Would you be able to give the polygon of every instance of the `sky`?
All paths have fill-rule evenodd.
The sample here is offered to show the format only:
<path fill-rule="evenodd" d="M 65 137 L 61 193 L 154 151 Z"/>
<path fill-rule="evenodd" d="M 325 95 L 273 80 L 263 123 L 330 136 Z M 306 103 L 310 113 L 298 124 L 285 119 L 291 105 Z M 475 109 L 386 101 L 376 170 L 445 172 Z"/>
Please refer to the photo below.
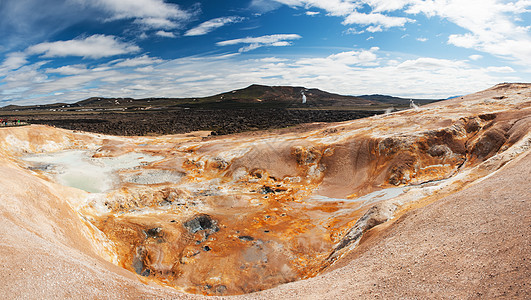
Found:
<path fill-rule="evenodd" d="M 531 82 L 531 0 L 238 0 L 232 1 L 118 0 L 0 0 L 0 106 L 76 102 L 91 97 L 201 97 L 242 88 L 252 84 L 302 86 L 347 95 L 380 94 L 420 98 L 443 98 L 476 92 L 502 82 Z"/>

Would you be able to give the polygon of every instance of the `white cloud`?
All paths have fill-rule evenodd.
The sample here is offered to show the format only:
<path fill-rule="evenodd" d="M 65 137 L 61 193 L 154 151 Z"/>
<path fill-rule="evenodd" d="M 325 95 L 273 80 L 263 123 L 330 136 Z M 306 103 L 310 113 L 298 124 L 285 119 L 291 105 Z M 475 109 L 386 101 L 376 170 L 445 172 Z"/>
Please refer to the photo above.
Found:
<path fill-rule="evenodd" d="M 114 64 L 115 67 L 134 67 L 146 65 L 158 64 L 164 62 L 162 59 L 149 57 L 148 55 L 144 55 L 142 56 L 128 59 L 122 60 Z"/>
<path fill-rule="evenodd" d="M 239 52 L 245 52 L 253 50 L 261 47 L 268 46 L 276 46 L 274 47 L 283 46 L 287 46 L 291 45 L 290 39 L 291 40 L 301 39 L 301 36 L 296 34 L 276 34 L 274 35 L 269 35 L 257 37 L 249 37 L 218 42 L 217 45 L 220 46 L 224 46 L 242 44 L 248 44 L 248 45 L 239 49 Z"/>
<path fill-rule="evenodd" d="M 260 62 L 269 63 L 277 63 L 287 61 L 287 59 L 285 59 L 274 57 L 267 57 L 259 60 Z"/>
<path fill-rule="evenodd" d="M 171 32 L 160 30 L 161 31 L 157 31 L 155 34 L 158 36 L 169 38 L 176 38 L 176 35 L 172 32 Z"/>
<path fill-rule="evenodd" d="M 110 20 L 125 19 L 135 19 L 136 22 L 151 28 L 157 28 L 170 29 L 180 27 L 182 22 L 187 21 L 195 14 L 192 12 L 181 9 L 177 4 L 167 3 L 162 0 L 78 0 L 86 5 L 95 6 L 104 10 L 111 15 Z"/>
<path fill-rule="evenodd" d="M 418 41 L 423 42 L 429 41 L 428 40 L 428 39 L 424 37 L 420 37 L 415 39 Z"/>
<path fill-rule="evenodd" d="M 276 2 L 293 7 L 303 7 L 307 9 L 316 8 L 324 10 L 330 15 L 344 18 L 343 23 L 345 25 L 356 24 L 365 26 L 372 25 L 370 29 L 380 31 L 393 27 L 402 27 L 409 22 L 414 22 L 414 20 L 405 17 L 389 16 L 381 13 L 387 11 L 392 11 L 403 8 L 410 1 L 406 0 L 395 0 L 391 1 L 375 0 L 275 0 Z M 366 4 L 373 8 L 370 13 L 362 13 L 357 10 L 364 7 Z M 313 14 L 313 11 L 307 11 L 306 14 Z"/>
<path fill-rule="evenodd" d="M 242 21 L 246 18 L 235 16 L 230 16 L 228 17 L 223 17 L 217 18 L 204 22 L 193 28 L 187 31 L 184 35 L 187 36 L 193 36 L 204 35 L 216 29 L 231 23 L 237 23 Z"/>
<path fill-rule="evenodd" d="M 383 31 L 382 27 L 379 25 L 377 26 L 370 26 L 365 29 L 369 32 L 376 33 L 374 32 L 379 32 Z"/>
<path fill-rule="evenodd" d="M 429 17 L 434 16 L 442 17 L 470 32 L 462 34 L 453 34 L 449 36 L 448 43 L 454 46 L 473 49 L 514 60 L 523 65 L 530 65 L 531 57 L 531 41 L 530 28 L 517 25 L 518 15 L 528 11 L 531 6 L 531 1 L 522 1 L 476 0 L 463 1 L 459 0 L 438 0 L 426 1 L 414 0 L 406 12 L 412 14 L 423 13 Z"/>
<path fill-rule="evenodd" d="M 0 74 L 1 74 L 6 71 L 13 70 L 17 69 L 24 65 L 28 63 L 27 58 L 27 54 L 26 54 L 22 52 L 13 52 L 6 55 L 6 59 L 4 60 L 0 66 Z"/>
<path fill-rule="evenodd" d="M 144 67 L 136 68 L 135 71 L 143 73 L 150 73 L 155 71 L 154 67 L 152 66 L 148 66 Z"/>
<path fill-rule="evenodd" d="M 505 67 L 489 67 L 486 69 L 490 72 L 501 73 L 514 73 L 515 71 L 514 69 L 508 66 L 503 66 Z"/>
<path fill-rule="evenodd" d="M 358 31 L 356 28 L 349 28 L 343 32 L 346 34 L 351 34 L 356 35 L 365 33 L 365 30 Z"/>
<path fill-rule="evenodd" d="M 522 65 L 531 65 L 531 27 L 523 14 L 531 12 L 531 1 L 527 0 L 379 0 L 273 0 L 277 3 L 308 10 L 312 8 L 322 9 L 332 16 L 343 17 L 343 25 L 356 24 L 360 26 L 372 26 L 365 30 L 348 29 L 346 33 L 374 32 L 377 28 L 383 30 L 395 27 L 403 27 L 408 23 L 416 22 L 411 18 L 395 15 L 399 14 L 408 14 L 412 16 L 419 14 L 423 14 L 429 17 L 437 16 L 446 19 L 469 32 L 449 34 L 448 44 L 465 48 L 473 49 L 491 54 L 514 61 Z M 388 14 L 393 11 L 393 15 Z M 361 12 L 362 7 L 365 11 Z"/>
<path fill-rule="evenodd" d="M 371 13 L 367 14 L 354 11 L 347 16 L 343 22 L 344 25 L 356 24 L 365 25 L 371 25 L 371 24 L 383 26 L 384 28 L 399 27 L 403 27 L 406 23 L 410 22 L 414 22 L 414 20 L 407 18 L 401 17 L 397 17 L 384 15 L 380 13 Z"/>
<path fill-rule="evenodd" d="M 275 10 L 281 6 L 281 4 L 277 2 L 269 0 L 252 0 L 249 6 L 249 8 L 253 10 L 258 12 L 259 14 L 264 13 Z"/>
<path fill-rule="evenodd" d="M 300 59 L 297 64 L 310 66 L 313 65 L 317 65 L 320 67 L 328 66 L 332 69 L 337 69 L 339 65 L 347 67 L 356 65 L 357 66 L 373 66 L 378 65 L 376 52 L 379 51 L 379 47 L 373 47 L 368 50 L 352 51 L 348 51 L 342 52 L 335 54 L 330 55 L 325 58 Z"/>
<path fill-rule="evenodd" d="M 305 14 L 309 16 L 314 16 L 320 14 L 320 12 L 316 11 L 306 11 Z"/>
<path fill-rule="evenodd" d="M 476 55 L 471 55 L 468 57 L 472 60 L 476 61 L 482 59 L 483 57 L 482 55 L 474 54 Z"/>
<path fill-rule="evenodd" d="M 80 64 L 76 64 L 78 65 L 68 65 L 53 69 L 52 68 L 46 69 L 46 73 L 55 73 L 65 75 L 76 75 L 81 74 L 87 72 L 87 68 L 86 65 Z"/>
<path fill-rule="evenodd" d="M 409 4 L 415 1 L 409 0 L 362 0 L 364 1 L 360 1 L 372 7 L 374 12 L 379 12 L 394 11 L 402 9 Z"/>
<path fill-rule="evenodd" d="M 344 16 L 350 13 L 361 5 L 354 3 L 356 1 L 332 0 L 274 0 L 280 3 L 294 7 L 299 7 L 301 6 L 309 8 L 312 7 L 322 9 L 326 11 L 330 14 L 334 16 Z"/>
<path fill-rule="evenodd" d="M 139 47 L 133 44 L 119 41 L 116 37 L 103 35 L 93 35 L 89 37 L 65 41 L 46 42 L 31 46 L 25 51 L 29 54 L 42 54 L 42 57 L 55 57 L 78 56 L 85 58 L 91 58 L 95 59 L 124 54 L 134 53 L 140 51 Z"/>

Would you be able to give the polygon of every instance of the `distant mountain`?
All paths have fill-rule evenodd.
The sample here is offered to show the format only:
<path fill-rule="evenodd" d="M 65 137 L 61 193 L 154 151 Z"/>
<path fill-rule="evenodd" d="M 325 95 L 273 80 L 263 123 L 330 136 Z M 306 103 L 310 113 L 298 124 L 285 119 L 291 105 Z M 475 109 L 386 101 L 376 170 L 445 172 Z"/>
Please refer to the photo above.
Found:
<path fill-rule="evenodd" d="M 308 89 L 303 87 L 283 86 L 268 86 L 254 84 L 244 88 L 206 97 L 190 98 L 146 98 L 142 99 L 124 98 L 114 98 L 94 97 L 71 104 L 59 103 L 44 105 L 22 106 L 12 105 L 0 108 L 3 111 L 34 110 L 70 111 L 89 110 L 137 110 L 176 109 L 190 108 L 205 109 L 248 108 L 309 108 L 354 109 L 381 109 L 391 105 L 401 107 L 409 107 L 409 99 L 380 95 L 348 96 L 330 93 L 317 89 Z M 436 101 L 432 99 L 412 99 L 420 105 Z M 306 101 L 303 104 L 303 94 Z"/>
<path fill-rule="evenodd" d="M 303 87 L 281 86 L 267 86 L 254 84 L 245 88 L 228 92 L 205 98 L 205 99 L 212 100 L 219 102 L 262 103 L 273 103 L 294 106 L 340 106 L 363 105 L 374 105 L 374 101 L 353 96 L 346 96 L 327 92 L 317 89 L 308 89 Z M 303 93 L 306 98 L 306 103 L 302 103 Z"/>

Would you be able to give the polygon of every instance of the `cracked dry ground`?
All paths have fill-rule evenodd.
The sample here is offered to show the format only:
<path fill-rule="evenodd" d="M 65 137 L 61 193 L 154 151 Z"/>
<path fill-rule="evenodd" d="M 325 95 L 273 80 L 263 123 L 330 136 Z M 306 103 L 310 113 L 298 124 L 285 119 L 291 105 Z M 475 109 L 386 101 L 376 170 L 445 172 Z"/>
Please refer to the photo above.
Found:
<path fill-rule="evenodd" d="M 361 287 L 350 291 L 352 281 L 342 278 L 331 284 L 331 274 L 341 277 L 340 270 L 356 278 L 366 276 L 353 262 L 372 249 L 380 249 L 381 253 L 372 255 L 391 262 L 392 257 L 378 244 L 398 228 L 407 228 L 408 220 L 417 220 L 417 213 L 486 182 L 503 171 L 504 167 L 528 156 L 530 141 L 530 84 L 503 85 L 475 94 L 426 106 L 419 109 L 341 123 L 306 126 L 265 133 L 252 133 L 209 138 L 206 133 L 153 137 L 116 137 L 62 130 L 43 126 L 1 129 L 2 172 L 13 175 L 0 181 L 5 193 L 1 196 L 3 213 L 11 223 L 26 230 L 30 240 L 37 239 L 63 255 L 66 268 L 87 274 L 73 285 L 90 296 L 98 290 L 111 298 L 118 290 L 131 289 L 133 297 L 186 297 L 182 292 L 207 295 L 233 295 L 264 291 L 253 295 L 257 297 L 297 297 L 291 288 L 300 288 L 303 295 L 312 295 L 308 285 L 324 282 L 331 286 L 344 283 L 344 287 L 333 290 L 316 286 L 322 297 L 356 294 L 368 290 Z M 119 169 L 105 175 L 113 178 L 113 186 L 102 193 L 89 193 L 62 185 L 54 165 L 35 165 L 23 160 L 24 155 L 52 154 L 82 149 L 90 162 L 98 165 L 103 158 L 119 158 L 129 153 L 161 158 L 152 162 L 145 161 L 132 168 Z M 385 283 L 392 287 L 396 282 L 375 271 L 382 294 L 393 297 Z M 529 221 L 529 205 L 518 213 Z M 42 259 L 45 265 L 50 261 L 51 252 Z M 75 284 L 80 281 L 91 283 L 82 288 Z M 281 284 L 308 278 L 312 279 L 286 285 Z M 529 264 L 525 264 L 520 271 L 529 272 Z M 58 276 L 55 281 L 59 286 L 63 284 Z M 441 286 L 456 284 L 442 281 Z M 448 296 L 456 289 L 447 288 Z M 425 236 L 426 242 L 435 237 Z M 26 188 L 15 189 L 23 183 Z"/>

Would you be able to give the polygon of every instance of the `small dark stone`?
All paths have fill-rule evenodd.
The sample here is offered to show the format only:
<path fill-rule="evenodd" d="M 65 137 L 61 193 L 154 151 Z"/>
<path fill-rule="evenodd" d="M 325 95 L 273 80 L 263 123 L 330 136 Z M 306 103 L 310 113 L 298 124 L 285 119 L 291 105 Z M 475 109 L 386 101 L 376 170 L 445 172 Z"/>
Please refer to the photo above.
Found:
<path fill-rule="evenodd" d="M 203 250 L 208 252 L 209 251 L 212 249 L 208 246 L 205 246 L 204 245 Z"/>
<path fill-rule="evenodd" d="M 226 286 L 222 285 L 218 285 L 215 290 L 216 290 L 216 292 L 220 294 L 224 294 L 226 292 L 227 288 Z"/>
<path fill-rule="evenodd" d="M 254 239 L 253 237 L 249 236 L 239 236 L 238 238 L 243 241 L 253 241 Z"/>
<path fill-rule="evenodd" d="M 482 114 L 478 116 L 480 117 L 478 118 L 480 118 L 485 121 L 489 121 L 494 119 L 496 118 L 496 114 Z"/>
<path fill-rule="evenodd" d="M 264 230 L 265 233 L 269 233 L 271 231 L 267 230 Z"/>
<path fill-rule="evenodd" d="M 275 190 L 268 186 L 263 186 L 261 189 L 261 193 L 264 194 L 276 193 L 275 192 Z"/>
<path fill-rule="evenodd" d="M 184 227 L 186 227 L 191 233 L 195 233 L 202 230 L 209 230 L 212 232 L 217 232 L 219 229 L 216 225 L 215 223 L 210 216 L 206 215 L 199 215 L 184 223 Z"/>
<path fill-rule="evenodd" d="M 152 228 L 144 231 L 144 233 L 146 236 L 146 238 L 152 238 L 159 237 L 161 236 L 162 228 L 158 227 L 154 228 Z"/>
<path fill-rule="evenodd" d="M 174 220 L 169 221 L 172 223 L 173 223 L 177 222 Z"/>
<path fill-rule="evenodd" d="M 150 269 L 146 269 L 139 275 L 146 277 L 148 277 L 149 276 L 151 272 Z"/>

